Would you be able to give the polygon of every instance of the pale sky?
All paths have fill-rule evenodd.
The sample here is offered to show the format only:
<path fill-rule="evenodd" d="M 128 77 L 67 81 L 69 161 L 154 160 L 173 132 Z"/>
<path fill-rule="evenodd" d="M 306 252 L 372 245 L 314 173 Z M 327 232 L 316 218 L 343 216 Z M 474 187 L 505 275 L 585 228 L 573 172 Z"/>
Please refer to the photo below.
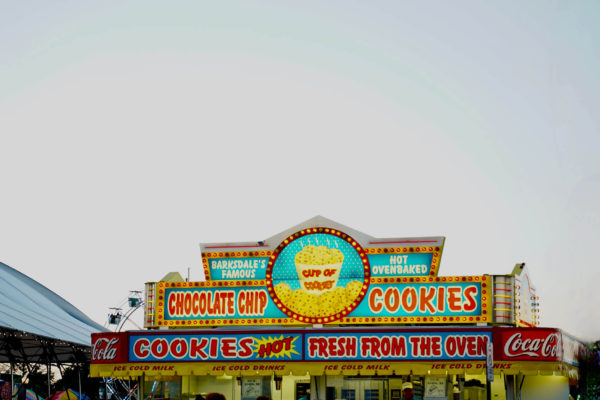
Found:
<path fill-rule="evenodd" d="M 0 2 L 0 260 L 43 284 L 104 325 L 108 311 L 148 281 L 157 281 L 172 270 L 200 281 L 203 277 L 199 242 L 261 241 L 318 214 L 376 237 L 446 236 L 446 244 L 439 275 L 509 274 L 517 262 L 526 262 L 541 302 L 541 325 L 560 328 L 584 340 L 600 340 L 600 268 L 596 253 L 600 236 L 600 3 L 596 1 L 543 1 L 470 2 L 338 1 L 269 2 L 39 1 Z"/>

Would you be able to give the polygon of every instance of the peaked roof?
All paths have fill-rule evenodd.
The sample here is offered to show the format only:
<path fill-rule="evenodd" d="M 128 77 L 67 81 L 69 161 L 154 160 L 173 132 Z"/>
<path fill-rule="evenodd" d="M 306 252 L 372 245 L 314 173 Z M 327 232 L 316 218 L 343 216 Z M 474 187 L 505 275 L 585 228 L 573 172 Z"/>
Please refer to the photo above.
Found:
<path fill-rule="evenodd" d="M 205 243 L 201 244 L 201 250 L 203 253 L 215 249 L 228 249 L 228 251 L 233 251 L 246 250 L 254 248 L 265 250 L 273 250 L 289 236 L 304 229 L 319 227 L 327 227 L 339 230 L 350 236 L 360 244 L 363 248 L 372 247 L 392 247 L 396 246 L 400 243 L 409 243 L 413 245 L 443 246 L 445 239 L 444 237 L 424 237 L 402 238 L 377 238 L 351 228 L 334 221 L 321 216 L 316 216 L 281 232 L 262 241 L 256 242 L 220 243 Z"/>
<path fill-rule="evenodd" d="M 78 309 L 58 295 L 39 283 L 5 264 L 0 262 L 0 330 L 2 334 L 2 339 L 7 343 L 7 338 L 28 340 L 27 346 L 22 342 L 22 347 L 15 344 L 12 354 L 9 350 L 3 349 L 0 353 L 0 361 L 13 357 L 19 359 L 34 358 L 44 350 L 29 348 L 33 342 L 39 342 L 59 344 L 68 348 L 78 348 L 91 346 L 91 333 L 108 330 L 92 320 Z M 60 349 L 46 347 L 45 353 L 60 351 Z M 31 353 L 22 353 L 31 349 Z M 57 359 L 57 354 L 52 358 Z"/>
<path fill-rule="evenodd" d="M 363 246 L 366 246 L 369 242 L 375 239 L 371 236 L 366 234 L 332 220 L 326 218 L 321 216 L 316 216 L 314 217 L 275 235 L 265 240 L 265 243 L 276 247 L 287 237 L 303 229 L 319 227 L 327 227 L 339 230 L 349 235 L 357 241 Z"/>

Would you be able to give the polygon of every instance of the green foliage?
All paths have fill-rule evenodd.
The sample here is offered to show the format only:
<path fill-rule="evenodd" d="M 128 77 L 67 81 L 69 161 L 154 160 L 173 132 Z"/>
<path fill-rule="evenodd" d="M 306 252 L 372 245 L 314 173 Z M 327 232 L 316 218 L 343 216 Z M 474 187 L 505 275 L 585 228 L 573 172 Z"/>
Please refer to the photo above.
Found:
<path fill-rule="evenodd" d="M 579 354 L 579 372 L 580 376 L 579 383 L 579 395 L 578 399 L 585 400 L 596 400 L 600 399 L 600 366 L 599 353 L 600 341 L 594 343 Z"/>
<path fill-rule="evenodd" d="M 28 374 L 28 378 L 27 387 L 33 390 L 37 394 L 42 397 L 46 397 L 48 389 L 48 374 L 46 368 L 36 364 L 31 364 L 29 368 L 31 372 Z M 50 381 L 54 380 L 54 375 L 51 369 L 50 374 Z"/>
<path fill-rule="evenodd" d="M 81 379 L 81 392 L 92 399 L 96 399 L 98 396 L 100 385 L 102 384 L 102 380 L 98 378 L 93 378 L 89 377 L 89 365 L 85 364 L 80 367 L 74 366 L 68 367 L 63 369 L 61 378 L 54 383 L 55 390 L 58 391 L 69 389 L 79 391 L 79 382 Z"/>

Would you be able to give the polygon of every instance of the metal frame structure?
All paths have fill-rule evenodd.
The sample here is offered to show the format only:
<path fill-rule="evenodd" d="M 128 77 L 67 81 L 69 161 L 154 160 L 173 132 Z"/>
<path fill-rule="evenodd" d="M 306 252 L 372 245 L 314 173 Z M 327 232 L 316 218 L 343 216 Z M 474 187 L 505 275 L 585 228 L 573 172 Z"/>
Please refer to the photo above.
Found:
<path fill-rule="evenodd" d="M 109 393 L 113 399 L 120 400 L 140 400 L 139 381 L 125 380 L 114 378 L 104 378 L 104 382 L 107 396 Z M 115 310 L 114 313 L 109 314 L 108 323 L 110 325 L 117 325 L 115 329 L 116 332 L 120 332 L 123 328 L 126 322 L 130 321 L 133 314 L 138 310 L 144 306 L 144 301 L 142 300 L 140 291 L 131 291 L 128 300 L 129 308 L 123 315 L 120 307 L 111 307 L 110 310 Z M 110 318 L 117 316 L 119 318 Z"/>
<path fill-rule="evenodd" d="M 52 366 L 56 366 L 62 375 L 63 365 L 76 365 L 79 374 L 81 364 L 86 364 L 90 362 L 90 347 L 41 336 L 26 332 L 4 328 L 0 328 L 0 363 L 9 364 L 11 377 L 11 388 L 15 387 L 14 376 L 14 366 L 18 363 L 24 364 L 28 373 L 32 373 L 31 364 L 44 365 L 47 371 L 47 393 L 49 398 L 51 392 L 50 373 Z M 81 394 L 81 380 L 79 377 L 79 391 Z"/>
<path fill-rule="evenodd" d="M 32 365 L 46 366 L 48 381 L 47 394 L 51 393 L 50 370 L 56 367 L 63 377 L 63 366 L 68 365 L 75 366 L 79 374 L 83 365 L 89 364 L 91 357 L 91 333 L 106 330 L 64 299 L 43 285 L 0 261 L 0 363 L 10 365 L 11 387 L 15 387 L 15 366 L 22 363 L 25 375 L 33 372 Z M 81 377 L 79 376 L 79 390 L 81 393 Z"/>

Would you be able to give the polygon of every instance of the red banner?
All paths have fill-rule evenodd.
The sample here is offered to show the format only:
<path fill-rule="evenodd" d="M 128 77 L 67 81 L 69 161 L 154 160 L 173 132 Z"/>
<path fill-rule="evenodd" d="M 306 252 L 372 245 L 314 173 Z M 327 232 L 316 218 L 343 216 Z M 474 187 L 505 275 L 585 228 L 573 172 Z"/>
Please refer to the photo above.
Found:
<path fill-rule="evenodd" d="M 495 359 L 499 359 L 509 361 L 562 361 L 562 353 L 561 334 L 559 330 L 555 329 L 534 328 L 530 329 L 506 328 L 494 329 L 494 335 Z"/>
<path fill-rule="evenodd" d="M 318 359 L 324 358 L 341 361 L 349 361 L 348 354 L 341 354 L 341 349 L 347 349 L 350 343 L 361 343 L 368 346 L 369 358 L 406 361 L 419 359 L 450 360 L 455 358 L 484 359 L 486 354 L 473 350 L 482 343 L 476 341 L 490 334 L 494 347 L 494 360 L 503 363 L 510 363 L 526 361 L 549 362 L 563 362 L 563 351 L 562 334 L 558 329 L 544 328 L 516 328 L 502 327 L 474 328 L 454 327 L 454 328 L 407 330 L 395 329 L 392 336 L 387 329 L 356 330 L 339 328 L 335 329 L 301 330 L 275 330 L 239 331 L 235 330 L 211 331 L 201 330 L 179 331 L 150 331 L 97 333 L 92 335 L 92 345 L 91 364 L 108 364 L 129 363 L 133 356 L 130 340 L 134 336 L 146 336 L 160 339 L 166 343 L 174 338 L 180 341 L 173 345 L 177 353 L 181 349 L 175 345 L 181 341 L 181 337 L 203 339 L 226 335 L 230 342 L 239 336 L 256 336 L 259 350 L 261 343 L 268 347 L 269 339 L 275 340 L 283 335 L 300 334 L 301 338 L 295 344 L 296 354 L 304 354 L 302 361 L 313 360 L 309 356 L 311 351 L 318 351 Z M 395 346 L 406 346 L 402 357 L 391 357 L 388 351 Z M 144 361 L 162 362 L 187 361 L 176 357 L 172 359 L 159 357 L 159 359 L 149 359 Z M 227 351 L 219 350 L 216 359 L 229 359 Z M 367 354 L 359 356 L 357 344 L 352 353 L 361 360 Z M 416 350 L 427 353 L 413 354 Z M 296 357 L 292 357 L 293 361 L 300 361 Z"/>
<path fill-rule="evenodd" d="M 92 340 L 91 363 L 122 363 L 128 361 L 128 339 L 126 333 L 96 333 L 92 335 Z"/>

